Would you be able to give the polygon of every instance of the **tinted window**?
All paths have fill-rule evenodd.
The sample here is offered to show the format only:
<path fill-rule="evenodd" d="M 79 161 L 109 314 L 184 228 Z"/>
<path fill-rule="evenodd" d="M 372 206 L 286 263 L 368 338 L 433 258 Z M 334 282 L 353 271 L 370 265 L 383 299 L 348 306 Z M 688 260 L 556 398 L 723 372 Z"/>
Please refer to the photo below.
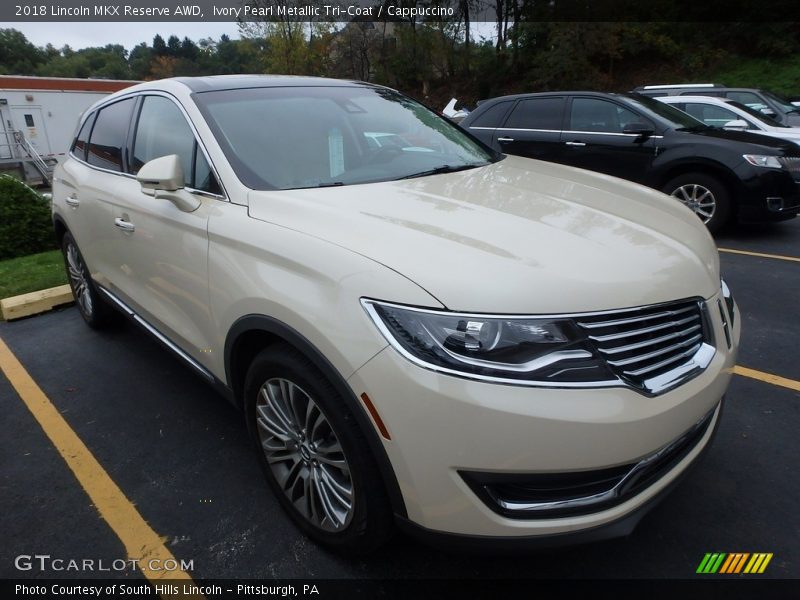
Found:
<path fill-rule="evenodd" d="M 570 130 L 575 131 L 621 133 L 626 126 L 631 123 L 646 123 L 646 121 L 635 113 L 614 103 L 603 100 L 591 98 L 575 98 L 572 103 L 570 118 Z"/>
<path fill-rule="evenodd" d="M 33 115 L 29 114 L 25 114 L 24 117 L 26 125 L 26 127 L 35 127 L 33 116 Z"/>
<path fill-rule="evenodd" d="M 755 109 L 760 110 L 767 107 L 763 99 L 756 94 L 751 92 L 727 92 L 727 97 Z"/>
<path fill-rule="evenodd" d="M 72 151 L 77 157 L 83 160 L 86 160 L 87 142 L 97 113 L 92 113 L 86 120 L 83 125 L 74 142 L 73 141 Z"/>
<path fill-rule="evenodd" d="M 511 103 L 512 102 L 499 102 L 486 109 L 483 113 L 476 117 L 470 127 L 487 127 L 494 128 L 498 127 L 502 124 L 502 120 L 506 113 Z"/>
<path fill-rule="evenodd" d="M 195 138 L 181 110 L 169 99 L 159 96 L 146 96 L 143 102 L 137 125 L 132 154 L 131 171 L 135 175 L 145 163 L 153 159 L 174 154 L 178 155 L 183 172 L 186 185 L 191 186 L 192 181 L 193 157 Z"/>
<path fill-rule="evenodd" d="M 134 99 L 129 99 L 107 106 L 99 111 L 94 128 L 92 130 L 87 159 L 90 164 L 115 171 L 123 171 L 122 149 L 125 144 L 131 113 L 134 103 Z"/>
<path fill-rule="evenodd" d="M 560 130 L 562 123 L 562 115 L 564 99 L 560 97 L 553 98 L 534 98 L 519 101 L 504 125 L 507 128 Z"/>
<path fill-rule="evenodd" d="M 726 123 L 736 120 L 744 120 L 732 111 L 725 108 L 713 105 L 701 103 L 692 103 L 690 102 L 686 104 L 685 112 L 711 126 L 716 127 L 723 127 Z"/>

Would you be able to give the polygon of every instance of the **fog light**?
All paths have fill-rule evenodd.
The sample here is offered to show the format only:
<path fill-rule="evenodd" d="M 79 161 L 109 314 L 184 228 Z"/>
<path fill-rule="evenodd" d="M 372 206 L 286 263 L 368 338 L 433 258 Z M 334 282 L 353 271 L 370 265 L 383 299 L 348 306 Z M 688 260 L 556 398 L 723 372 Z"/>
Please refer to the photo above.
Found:
<path fill-rule="evenodd" d="M 768 209 L 773 212 L 779 212 L 783 210 L 784 206 L 784 202 L 783 198 L 779 197 L 767 197 L 767 203 Z"/>

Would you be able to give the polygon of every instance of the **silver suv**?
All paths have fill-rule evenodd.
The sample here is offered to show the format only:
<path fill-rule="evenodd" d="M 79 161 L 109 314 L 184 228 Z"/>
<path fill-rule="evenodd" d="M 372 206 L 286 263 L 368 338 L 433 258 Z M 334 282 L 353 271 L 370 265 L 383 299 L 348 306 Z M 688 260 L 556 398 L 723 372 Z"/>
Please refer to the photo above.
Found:
<path fill-rule="evenodd" d="M 318 542 L 345 551 L 366 551 L 386 540 L 396 524 L 418 534 L 519 543 L 570 535 L 576 540 L 625 534 L 710 443 L 736 356 L 741 318 L 719 274 L 718 253 L 706 229 L 690 210 L 659 192 L 592 172 L 495 153 L 465 132 L 395 90 L 362 83 L 310 78 L 230 76 L 147 82 L 106 97 L 83 115 L 68 159 L 57 170 L 53 193 L 53 216 L 80 313 L 91 327 L 101 327 L 117 312 L 134 319 L 242 410 L 269 484 L 297 526 Z"/>

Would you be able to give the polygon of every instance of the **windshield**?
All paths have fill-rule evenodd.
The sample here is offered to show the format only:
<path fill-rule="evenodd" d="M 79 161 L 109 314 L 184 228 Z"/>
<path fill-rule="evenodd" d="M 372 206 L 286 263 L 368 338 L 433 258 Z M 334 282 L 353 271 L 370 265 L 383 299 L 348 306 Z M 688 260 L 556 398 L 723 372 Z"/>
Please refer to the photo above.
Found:
<path fill-rule="evenodd" d="M 791 128 L 791 127 L 783 124 L 766 115 L 762 112 L 736 101 L 727 101 L 727 103 L 747 113 L 747 114 L 763 123 L 772 127 Z"/>
<path fill-rule="evenodd" d="M 778 105 L 781 110 L 785 113 L 796 112 L 800 112 L 797 106 L 792 105 L 791 103 L 783 99 L 771 92 L 767 91 L 763 91 L 762 94 L 771 100 Z"/>
<path fill-rule="evenodd" d="M 198 93 L 194 97 L 232 166 L 244 184 L 254 189 L 277 190 L 346 185 L 400 179 L 422 174 L 440 173 L 485 165 L 499 158 L 462 130 L 416 102 L 393 90 L 358 86 L 344 87 L 283 87 L 240 89 Z"/>
<path fill-rule="evenodd" d="M 670 123 L 674 128 L 684 130 L 699 130 L 710 129 L 703 122 L 680 110 L 656 99 L 638 94 L 624 94 L 630 101 L 654 113 L 662 119 Z"/>

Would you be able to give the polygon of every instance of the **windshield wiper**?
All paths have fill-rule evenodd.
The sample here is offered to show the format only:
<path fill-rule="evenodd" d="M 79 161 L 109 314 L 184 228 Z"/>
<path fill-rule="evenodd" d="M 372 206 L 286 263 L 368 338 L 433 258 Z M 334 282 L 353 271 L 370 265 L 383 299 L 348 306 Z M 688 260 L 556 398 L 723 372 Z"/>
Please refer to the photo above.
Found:
<path fill-rule="evenodd" d="M 431 175 L 451 173 L 485 166 L 490 163 L 482 163 L 478 164 L 467 164 L 454 166 L 445 164 L 431 169 L 408 175 L 397 178 L 397 180 L 401 180 L 422 177 Z"/>

